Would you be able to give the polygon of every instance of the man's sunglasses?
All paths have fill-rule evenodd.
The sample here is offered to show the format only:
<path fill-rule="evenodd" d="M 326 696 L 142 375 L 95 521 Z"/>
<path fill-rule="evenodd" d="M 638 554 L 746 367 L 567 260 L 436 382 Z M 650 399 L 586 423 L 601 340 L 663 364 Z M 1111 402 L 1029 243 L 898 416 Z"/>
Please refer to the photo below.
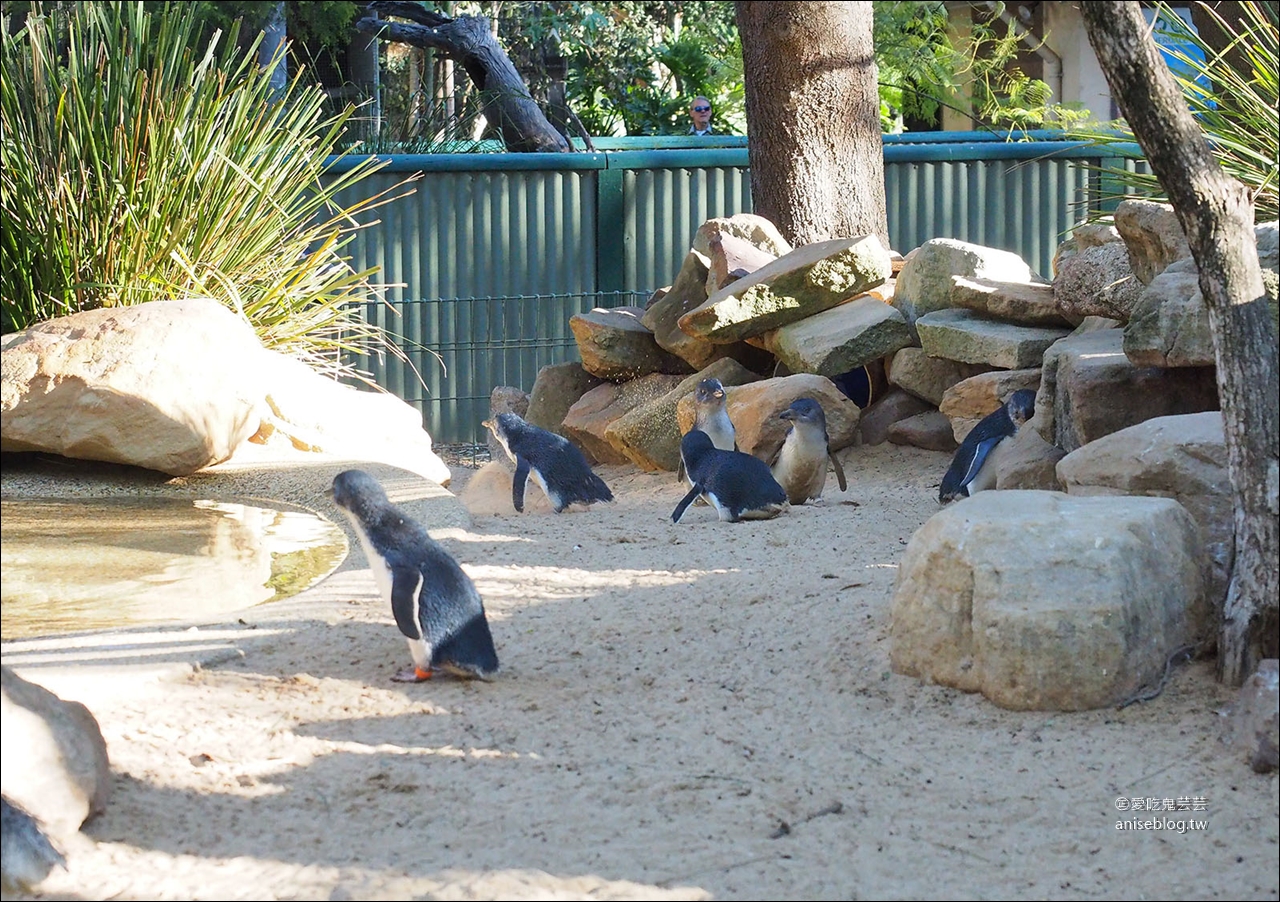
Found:
<path fill-rule="evenodd" d="M 709 112 L 712 108 L 709 106 L 696 106 L 691 109 L 696 112 Z"/>

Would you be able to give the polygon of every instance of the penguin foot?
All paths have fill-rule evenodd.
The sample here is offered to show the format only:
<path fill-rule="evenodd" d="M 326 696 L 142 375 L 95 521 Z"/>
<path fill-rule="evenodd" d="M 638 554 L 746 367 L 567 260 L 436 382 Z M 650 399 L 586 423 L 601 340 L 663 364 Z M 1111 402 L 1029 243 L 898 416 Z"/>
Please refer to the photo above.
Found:
<path fill-rule="evenodd" d="M 415 667 L 403 670 L 396 673 L 391 679 L 396 682 L 423 682 L 429 680 L 433 677 L 433 672 L 429 669 L 424 670 L 415 666 Z"/>

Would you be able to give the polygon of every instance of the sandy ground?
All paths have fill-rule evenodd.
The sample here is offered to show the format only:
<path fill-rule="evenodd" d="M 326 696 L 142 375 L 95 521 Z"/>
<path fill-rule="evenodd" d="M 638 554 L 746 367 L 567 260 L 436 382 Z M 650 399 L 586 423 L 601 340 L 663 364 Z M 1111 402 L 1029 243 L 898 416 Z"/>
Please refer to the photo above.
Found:
<path fill-rule="evenodd" d="M 367 569 L 357 560 L 300 599 L 255 609 L 228 623 L 55 642 L 5 644 L 5 663 L 92 708 L 105 732 L 116 777 L 112 802 L 45 886 L 47 899 L 443 899 L 1278 898 L 1277 776 L 1256 776 L 1216 740 L 1230 693 L 1217 686 L 1205 661 L 1177 670 L 1162 697 L 1143 705 L 1073 714 L 1007 712 L 980 698 L 890 673 L 889 604 L 898 561 L 913 532 L 933 513 L 946 455 L 885 445 L 846 453 L 847 494 L 829 481 L 826 504 L 792 509 L 774 521 L 722 524 L 708 507 L 692 507 L 677 526 L 668 518 L 682 491 L 671 476 L 602 467 L 619 500 L 584 512 L 483 515 L 435 533 L 478 583 L 504 667 L 489 685 L 442 678 L 411 686 L 389 681 L 410 659 Z M 1116 797 L 1203 798 L 1204 810 L 1166 815 L 1203 828 L 1117 831 Z M 146 641 L 162 646 L 167 666 L 143 672 L 101 663 L 102 650 Z"/>

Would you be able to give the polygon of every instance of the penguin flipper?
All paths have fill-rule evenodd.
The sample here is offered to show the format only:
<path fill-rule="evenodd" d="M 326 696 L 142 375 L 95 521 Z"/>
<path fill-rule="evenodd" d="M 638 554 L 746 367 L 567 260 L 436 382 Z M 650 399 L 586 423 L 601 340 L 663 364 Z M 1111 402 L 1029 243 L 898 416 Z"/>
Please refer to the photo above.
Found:
<path fill-rule="evenodd" d="M 512 497 L 514 507 L 517 512 L 523 512 L 524 496 L 530 472 L 530 464 L 527 458 L 517 454 L 516 461 L 516 468 L 513 476 Z"/>
<path fill-rule="evenodd" d="M 684 512 L 693 501 L 702 494 L 702 487 L 696 483 L 677 505 L 672 514 L 672 523 L 678 523 Z"/>
<path fill-rule="evenodd" d="M 401 567 L 392 570 L 391 606 L 398 627 L 404 636 L 412 640 L 421 640 L 423 636 L 419 618 L 420 596 L 424 580 L 422 573 L 417 568 Z"/>
<path fill-rule="evenodd" d="M 835 453 L 829 452 L 828 456 L 836 474 L 840 490 L 847 491 L 847 483 L 843 468 Z"/>
<path fill-rule="evenodd" d="M 972 461 L 960 482 L 961 487 L 966 490 L 964 494 L 968 494 L 968 488 L 982 470 L 992 450 L 1003 440 L 1004 436 L 993 436 L 978 443 L 975 449 Z"/>

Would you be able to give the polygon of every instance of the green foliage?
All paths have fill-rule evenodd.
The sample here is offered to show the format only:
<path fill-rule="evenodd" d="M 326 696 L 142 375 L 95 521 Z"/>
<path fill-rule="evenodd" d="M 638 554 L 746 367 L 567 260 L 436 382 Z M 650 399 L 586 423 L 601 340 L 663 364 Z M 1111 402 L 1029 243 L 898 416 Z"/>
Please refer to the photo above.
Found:
<path fill-rule="evenodd" d="M 1175 75 L 1190 108 L 1226 172 L 1246 185 L 1253 195 L 1256 222 L 1280 219 L 1280 200 L 1277 193 L 1277 144 L 1280 133 L 1280 31 L 1275 14 L 1264 2 L 1239 3 L 1244 18 L 1234 22 L 1223 18 L 1210 3 L 1197 4 L 1221 27 L 1228 40 L 1223 48 L 1214 48 L 1180 17 L 1161 4 L 1158 22 L 1172 40 L 1172 47 L 1195 46 L 1200 53 L 1189 53 L 1180 49 L 1166 49 L 1185 71 Z M 1163 190 L 1153 174 L 1126 170 L 1107 170 L 1122 195 L 1164 198 Z M 1079 136 L 1103 145 L 1136 140 L 1124 123 L 1112 124 L 1112 131 L 1080 130 Z"/>
<path fill-rule="evenodd" d="M 352 214 L 380 202 L 376 197 L 348 210 L 338 209 L 332 198 L 376 168 L 367 162 L 322 182 L 320 176 L 351 112 L 325 117 L 323 91 L 294 81 L 280 98 L 270 87 L 270 72 L 236 49 L 234 32 L 195 51 L 198 22 L 193 5 L 174 3 L 152 15 L 139 3 L 78 3 L 70 10 L 48 10 L 37 4 L 21 29 L 4 28 L 0 111 L 3 127 L 0 180 L 5 226 L 0 252 L 5 332 L 48 318 L 82 310 L 197 294 L 215 297 L 252 323 L 265 344 L 333 371 L 343 350 L 366 350 L 381 334 L 349 319 L 344 304 L 368 298 L 372 271 L 354 272 L 340 252 L 355 225 Z"/>

